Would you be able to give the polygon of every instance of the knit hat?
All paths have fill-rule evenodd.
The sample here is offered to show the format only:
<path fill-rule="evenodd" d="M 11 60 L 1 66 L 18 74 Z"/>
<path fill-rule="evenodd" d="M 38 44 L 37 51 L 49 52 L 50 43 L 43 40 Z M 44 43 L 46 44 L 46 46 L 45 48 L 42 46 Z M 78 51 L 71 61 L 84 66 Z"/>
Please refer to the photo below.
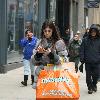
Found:
<path fill-rule="evenodd" d="M 78 29 L 77 34 L 80 34 L 80 31 Z"/>

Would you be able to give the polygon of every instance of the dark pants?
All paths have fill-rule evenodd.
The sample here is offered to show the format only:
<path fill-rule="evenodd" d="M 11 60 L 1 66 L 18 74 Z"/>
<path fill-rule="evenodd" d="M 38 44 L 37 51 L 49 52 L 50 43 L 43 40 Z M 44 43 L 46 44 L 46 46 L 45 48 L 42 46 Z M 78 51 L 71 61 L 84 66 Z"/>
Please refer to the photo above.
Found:
<path fill-rule="evenodd" d="M 93 64 L 87 63 L 85 64 L 86 76 L 86 81 L 88 89 L 94 88 L 92 87 L 95 86 L 96 86 L 99 76 L 100 72 L 99 73 L 100 69 L 100 64 Z"/>

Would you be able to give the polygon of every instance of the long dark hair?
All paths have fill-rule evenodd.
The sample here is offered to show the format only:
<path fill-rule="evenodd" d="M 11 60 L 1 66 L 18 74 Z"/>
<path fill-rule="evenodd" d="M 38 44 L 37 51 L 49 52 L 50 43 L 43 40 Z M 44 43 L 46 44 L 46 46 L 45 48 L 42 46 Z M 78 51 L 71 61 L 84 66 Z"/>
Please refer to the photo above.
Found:
<path fill-rule="evenodd" d="M 41 31 L 41 37 L 42 39 L 45 38 L 43 30 L 48 27 L 51 29 L 52 29 L 52 36 L 51 37 L 53 43 L 54 41 L 54 43 L 60 39 L 60 32 L 58 31 L 58 27 L 54 25 L 56 24 L 53 23 L 53 21 L 47 20 L 43 23 Z"/>

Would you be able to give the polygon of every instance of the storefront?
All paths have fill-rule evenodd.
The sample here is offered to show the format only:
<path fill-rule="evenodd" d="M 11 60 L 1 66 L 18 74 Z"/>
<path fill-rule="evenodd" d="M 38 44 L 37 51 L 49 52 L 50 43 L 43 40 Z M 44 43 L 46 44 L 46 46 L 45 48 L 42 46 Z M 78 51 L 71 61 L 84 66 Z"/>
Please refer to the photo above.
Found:
<path fill-rule="evenodd" d="M 1 9 L 4 7 L 4 10 L 1 10 L 0 18 L 1 17 L 2 17 L 0 20 L 1 20 L 1 25 L 0 29 L 1 33 L 0 34 L 0 48 L 4 48 L 1 50 L 0 51 L 0 64 L 4 64 L 16 62 L 22 61 L 22 49 L 19 45 L 19 43 L 20 39 L 24 37 L 25 34 L 24 33 L 25 29 L 29 29 L 33 31 L 34 35 L 40 38 L 41 27 L 43 23 L 46 19 L 49 19 L 53 21 L 58 27 L 61 33 L 62 38 L 63 37 L 65 33 L 65 30 L 71 28 L 75 31 L 79 28 L 77 27 L 82 25 L 80 24 L 83 23 L 83 20 L 81 20 L 83 15 L 80 12 L 84 12 L 80 10 L 79 14 L 78 15 L 79 7 L 81 7 L 82 8 L 81 5 L 79 6 L 84 0 L 78 2 L 78 0 L 1 0 Z M 5 19 L 2 20 L 3 17 Z M 6 23 L 2 24 L 4 22 Z M 1 38 L 2 37 L 3 35 L 3 38 Z M 3 15 L 4 14 L 6 15 Z M 5 34 L 2 34 L 3 33 Z M 3 58 L 5 59 L 2 59 Z"/>
<path fill-rule="evenodd" d="M 64 34 L 65 29 L 69 27 L 69 7 L 70 5 L 69 0 L 65 1 L 67 0 L 7 0 L 7 63 L 17 62 L 22 60 L 22 49 L 19 45 L 19 43 L 20 39 L 24 37 L 24 33 L 25 29 L 29 29 L 33 31 L 34 35 L 38 37 L 38 38 L 40 37 L 41 27 L 43 22 L 47 19 L 53 20 L 58 26 L 60 30 L 62 37 Z"/>
<path fill-rule="evenodd" d="M 22 49 L 19 45 L 19 43 L 20 39 L 24 37 L 24 31 L 25 29 L 29 29 L 33 31 L 33 0 L 7 0 L 7 17 L 8 15 L 7 22 L 7 29 L 8 29 L 7 31 L 8 35 L 7 50 L 7 63 L 17 62 L 22 60 Z"/>
<path fill-rule="evenodd" d="M 65 30 L 70 28 L 69 24 L 70 18 L 70 0 L 57 0 L 57 6 L 56 17 L 58 26 L 61 33 L 62 38 L 63 37 L 65 33 Z"/>

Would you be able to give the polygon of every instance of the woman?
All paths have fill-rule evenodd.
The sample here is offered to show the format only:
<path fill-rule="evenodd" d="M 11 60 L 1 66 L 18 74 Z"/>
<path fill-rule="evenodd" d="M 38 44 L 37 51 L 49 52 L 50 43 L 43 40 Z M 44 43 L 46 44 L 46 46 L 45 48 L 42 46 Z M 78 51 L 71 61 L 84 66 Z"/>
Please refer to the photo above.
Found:
<path fill-rule="evenodd" d="M 75 62 L 75 69 L 77 74 L 78 70 L 78 66 L 80 59 L 79 55 L 79 51 L 81 43 L 81 41 L 78 33 L 76 34 L 75 34 L 73 39 L 69 44 L 69 49 L 68 47 L 69 51 L 69 61 L 71 62 Z"/>
<path fill-rule="evenodd" d="M 60 56 L 62 56 L 65 58 L 63 59 L 67 61 L 67 55 L 68 55 L 64 41 L 61 39 L 58 31 L 56 27 L 53 23 L 52 21 L 48 21 L 48 20 L 44 22 L 42 26 L 41 33 L 41 40 L 39 44 L 36 49 L 35 48 L 33 55 L 34 53 L 32 60 L 33 64 L 36 65 L 38 64 L 38 66 L 35 71 L 35 73 L 33 86 L 34 90 L 36 87 L 38 76 L 41 70 L 45 68 L 43 67 L 46 66 L 48 64 L 59 64 L 61 63 L 60 58 Z"/>

